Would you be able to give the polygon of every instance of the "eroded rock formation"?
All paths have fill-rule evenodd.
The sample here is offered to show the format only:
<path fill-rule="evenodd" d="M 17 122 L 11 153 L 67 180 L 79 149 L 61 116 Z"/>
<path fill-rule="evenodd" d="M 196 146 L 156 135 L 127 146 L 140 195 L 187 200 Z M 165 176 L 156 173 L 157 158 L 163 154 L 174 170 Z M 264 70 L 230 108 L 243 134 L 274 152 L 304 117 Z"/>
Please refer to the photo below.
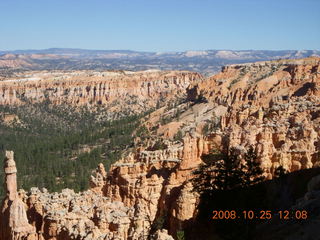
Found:
<path fill-rule="evenodd" d="M 77 106 L 90 105 L 110 105 L 117 100 L 118 105 L 125 105 L 130 104 L 145 111 L 148 107 L 155 107 L 157 103 L 160 99 L 175 99 L 180 95 L 185 93 L 185 88 L 190 84 L 201 80 L 202 76 L 197 73 L 178 71 L 170 71 L 166 72 L 158 71 L 130 72 L 104 72 L 82 71 L 74 71 L 72 72 L 29 72 L 16 78 L 0 81 L 0 104 L 9 104 L 13 105 L 22 104 L 29 102 L 33 103 L 45 101 L 49 101 L 54 104 L 69 104 Z M 115 111 L 120 106 L 113 106 L 112 110 Z"/>
<path fill-rule="evenodd" d="M 215 131 L 211 136 L 221 136 L 217 139 L 223 139 L 223 148 L 235 147 L 241 150 L 245 150 L 250 146 L 254 147 L 267 176 L 271 178 L 274 171 L 280 165 L 289 171 L 294 171 L 307 168 L 318 167 L 320 163 L 319 155 L 319 139 L 320 131 L 319 126 L 320 120 L 319 116 L 320 106 L 320 58 L 315 58 L 296 60 L 286 60 L 229 66 L 224 68 L 222 72 L 194 86 L 189 88 L 189 99 L 195 101 L 201 96 L 216 108 L 223 106 L 227 109 L 225 114 L 220 115 L 220 122 L 219 131 Z M 221 141 L 216 143 L 221 146 Z"/>
<path fill-rule="evenodd" d="M 161 150 L 149 151 L 146 149 L 141 149 L 137 152 L 119 161 L 111 167 L 109 178 L 106 181 L 106 190 L 105 195 L 116 200 L 124 202 L 127 206 L 131 206 L 137 208 L 153 222 L 157 218 L 167 218 L 171 224 L 170 233 L 174 235 L 178 228 L 183 222 L 192 218 L 195 212 L 197 199 L 197 194 L 192 191 L 192 186 L 189 181 L 192 177 L 192 173 L 198 166 L 201 161 L 200 156 L 208 149 L 203 139 L 187 136 L 183 139 L 183 143 L 173 143 L 167 142 L 167 148 Z"/>
<path fill-rule="evenodd" d="M 6 151 L 4 162 L 5 182 L 5 186 L 7 194 L 2 204 L 1 211 L 0 236 L 2 240 L 8 239 L 19 240 L 27 239 L 30 240 L 36 239 L 36 233 L 34 227 L 28 223 L 27 215 L 25 205 L 18 195 L 17 190 L 17 180 L 16 175 L 17 171 L 14 159 L 13 151 Z"/>
<path fill-rule="evenodd" d="M 110 199 L 92 190 L 80 193 L 76 193 L 72 190 L 66 189 L 59 193 L 50 193 L 45 189 L 40 190 L 36 188 L 32 188 L 30 192 L 26 193 L 22 190 L 17 193 L 16 172 L 17 172 L 13 158 L 13 152 L 6 152 L 5 165 L 7 195 L 3 202 L 1 210 L 1 218 L 0 239 L 3 240 L 32 240 L 47 239 L 51 240 L 86 239 L 139 239 L 139 236 L 143 236 L 144 227 L 140 232 L 135 230 L 138 221 L 136 217 L 136 212 L 134 208 L 125 206 L 122 202 L 116 201 L 110 201 Z M 102 174 L 103 166 L 99 165 L 96 175 Z M 145 218 L 147 217 L 140 214 L 139 217 Z"/>
<path fill-rule="evenodd" d="M 190 86 L 187 91 L 190 103 L 182 103 L 176 108 L 183 111 L 178 115 L 172 116 L 176 109 L 160 109 L 151 114 L 145 124 L 148 129 L 156 129 L 154 133 L 162 136 L 163 144 L 157 147 L 154 140 L 146 141 L 114 164 L 107 174 L 103 165 L 99 165 L 90 180 L 90 190 L 80 193 L 75 193 L 71 190 L 65 190 L 60 193 L 49 193 L 44 190 L 32 189 L 30 193 L 20 192 L 19 196 L 25 204 L 29 223 L 35 227 L 39 237 L 52 240 L 77 239 L 145 239 L 149 235 L 155 221 L 165 219 L 168 224 L 168 234 L 173 235 L 195 216 L 198 197 L 190 183 L 192 173 L 202 161 L 200 156 L 214 149 L 225 149 L 236 147 L 240 152 L 253 145 L 267 177 L 272 178 L 275 169 L 280 165 L 289 171 L 294 171 L 319 166 L 320 132 L 320 58 L 310 58 L 301 60 L 265 62 L 230 66 L 226 67 L 219 74 Z M 70 88 L 65 86 L 49 96 L 51 101 L 81 104 L 93 99 L 104 101 L 108 95 L 110 99 L 128 96 L 128 88 L 142 99 L 154 96 L 161 97 L 156 86 L 163 87 L 167 78 L 171 90 L 164 95 L 170 97 L 173 92 L 177 92 L 175 83 L 181 81 L 181 90 L 199 76 L 180 73 L 179 77 L 150 73 L 141 90 L 143 74 L 133 75 L 131 80 L 126 76 L 121 75 L 118 80 L 113 81 L 110 90 L 117 86 L 115 92 L 106 94 L 102 87 L 102 92 L 96 94 L 89 89 L 85 95 L 77 95 L 74 87 L 66 96 L 61 94 L 62 89 Z M 47 81 L 29 89 L 41 89 L 34 92 L 23 90 L 33 102 L 42 97 Z M 16 96 L 18 83 L 13 83 L 11 90 L 1 96 Z M 171 239 L 165 231 L 159 231 L 154 234 L 156 239 Z M 160 124 L 157 115 L 172 117 L 170 123 Z M 184 134 L 182 139 L 172 140 L 178 130 Z M 16 193 L 10 190 L 6 199 L 11 202 Z M 9 182 L 15 182 L 15 174 L 8 178 Z M 310 185 L 310 189 L 319 183 L 315 179 Z M 87 82 L 83 81 L 78 85 L 87 86 Z M 58 87 L 62 84 L 70 80 L 56 83 Z M 95 79 L 92 86 L 100 85 Z M 212 127 L 202 131 L 208 125 Z M 17 189 L 11 186 L 6 189 Z"/>
<path fill-rule="evenodd" d="M 192 172 L 200 162 L 200 157 L 204 148 L 203 139 L 194 139 L 190 137 L 184 137 L 184 144 L 178 142 L 173 144 L 169 143 L 166 149 L 153 151 L 142 149 L 117 162 L 112 168 L 108 176 L 102 164 L 99 165 L 90 180 L 91 189 L 85 192 L 79 193 L 66 189 L 59 193 L 48 193 L 45 189 L 41 190 L 34 188 L 28 193 L 19 191 L 19 203 L 23 204 L 23 215 L 19 216 L 23 218 L 25 223 L 33 229 L 33 233 L 37 232 L 36 236 L 45 239 L 56 240 L 79 239 L 145 239 L 150 233 L 153 223 L 157 217 L 168 217 L 171 225 L 171 233 L 175 235 L 176 226 L 193 217 L 196 206 L 197 195 L 192 190 L 192 185 L 188 181 L 192 176 Z M 154 234 L 155 239 L 173 239 L 166 232 L 161 231 Z M 14 219 L 10 215 L 9 220 Z"/>

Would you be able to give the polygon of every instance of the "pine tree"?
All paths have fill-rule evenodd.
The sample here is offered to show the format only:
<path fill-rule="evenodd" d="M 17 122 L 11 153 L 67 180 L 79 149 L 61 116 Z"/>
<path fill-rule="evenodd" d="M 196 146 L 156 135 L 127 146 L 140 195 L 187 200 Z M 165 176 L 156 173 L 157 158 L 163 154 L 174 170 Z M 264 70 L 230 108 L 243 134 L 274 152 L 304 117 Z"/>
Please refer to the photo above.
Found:
<path fill-rule="evenodd" d="M 250 147 L 244 156 L 244 164 L 241 164 L 241 170 L 243 174 L 242 187 L 247 187 L 258 183 L 264 180 L 265 178 L 263 175 L 263 170 L 260 166 L 260 164 L 257 160 L 257 156 L 255 152 L 254 151 L 253 147 Z"/>
<path fill-rule="evenodd" d="M 217 152 L 213 152 L 209 154 L 202 156 L 202 158 L 205 163 L 201 165 L 194 173 L 197 176 L 192 180 L 196 190 L 200 193 L 205 193 L 212 195 L 214 191 L 223 191 L 230 190 L 241 187 L 247 187 L 258 183 L 264 180 L 263 171 L 260 166 L 260 164 L 257 160 L 257 157 L 252 147 L 250 147 L 242 160 L 234 147 L 226 154 Z"/>
<path fill-rule="evenodd" d="M 282 167 L 284 166 L 281 165 L 275 169 L 274 174 L 274 178 L 281 178 L 288 173 L 286 169 Z"/>

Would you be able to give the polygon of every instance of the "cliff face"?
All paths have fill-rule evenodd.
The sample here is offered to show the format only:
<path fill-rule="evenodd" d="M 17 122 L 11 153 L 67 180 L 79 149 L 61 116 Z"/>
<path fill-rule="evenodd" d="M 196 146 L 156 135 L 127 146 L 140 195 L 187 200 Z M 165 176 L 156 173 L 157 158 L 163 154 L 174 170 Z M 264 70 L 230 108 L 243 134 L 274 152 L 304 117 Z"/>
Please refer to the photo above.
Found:
<path fill-rule="evenodd" d="M 243 151 L 250 146 L 254 147 L 258 155 L 268 177 L 271 178 L 274 170 L 280 165 L 289 171 L 294 171 L 319 166 L 319 130 L 320 64 L 319 58 L 311 58 L 302 60 L 266 62 L 225 67 L 221 73 L 210 78 L 203 82 L 189 88 L 188 98 L 195 101 L 200 96 L 204 98 L 216 108 L 223 105 L 226 109 L 226 113 L 220 116 L 220 130 L 211 134 L 224 140 L 223 148 L 236 147 Z"/>
<path fill-rule="evenodd" d="M 200 156 L 208 151 L 207 143 L 201 138 L 193 138 L 186 136 L 183 140 L 182 144 L 177 142 L 173 144 L 168 143 L 167 148 L 162 150 L 149 151 L 145 149 L 140 149 L 135 153 L 119 161 L 112 166 L 109 177 L 106 180 L 105 185 L 104 194 L 112 199 L 123 202 L 128 206 L 132 206 L 148 217 L 148 221 L 151 223 L 157 218 L 163 218 L 169 222 L 170 226 L 169 233 L 174 233 L 179 228 L 178 223 L 182 223 L 183 221 L 192 219 L 195 213 L 197 197 L 196 193 L 192 192 L 192 185 L 189 181 L 192 177 L 192 173 L 201 162 Z"/>
<path fill-rule="evenodd" d="M 308 58 L 297 60 L 284 60 L 265 62 L 260 62 L 249 64 L 231 65 L 224 67 L 220 73 L 209 78 L 204 81 L 189 88 L 189 99 L 192 99 L 201 93 L 209 99 L 219 104 L 223 104 L 235 107 L 247 104 L 258 106 L 268 107 L 270 102 L 282 99 L 289 99 L 293 97 L 299 97 L 307 95 L 319 96 L 319 89 L 317 88 L 320 68 L 319 63 L 319 58 Z"/>
<path fill-rule="evenodd" d="M 169 72 L 154 71 L 136 72 L 104 72 L 82 71 L 74 71 L 72 72 L 29 72 L 13 79 L 7 79 L 0 82 L 0 104 L 5 104 L 18 105 L 27 102 L 35 103 L 45 101 L 49 101 L 54 104 L 70 104 L 75 106 L 92 105 L 110 105 L 115 102 L 126 107 L 129 103 L 134 107 L 147 109 L 147 107 L 154 107 L 161 98 L 167 100 L 175 98 L 185 93 L 185 88 L 190 84 L 201 80 L 202 76 L 198 73 L 173 71 Z M 118 106 L 111 110 L 117 110 Z"/>
<path fill-rule="evenodd" d="M 320 134 L 320 58 L 311 58 L 299 60 L 286 60 L 227 66 L 221 73 L 202 81 L 200 75 L 191 73 L 141 73 L 128 76 L 122 73 L 105 82 L 96 79 L 76 81 L 68 80 L 54 82 L 47 80 L 38 83 L 31 88 L 22 87 L 21 82 L 3 82 L 5 89 L 10 88 L 12 92 L 5 90 L 3 103 L 23 104 L 17 95 L 24 92 L 25 97 L 36 102 L 44 98 L 45 89 L 52 88 L 47 97 L 56 104 L 63 102 L 80 105 L 85 104 L 89 101 L 106 104 L 113 100 L 133 95 L 138 96 L 140 100 L 146 99 L 155 105 L 154 99 L 163 97 L 173 98 L 181 93 L 191 83 L 187 90 L 189 103 L 183 103 L 173 108 L 161 108 L 152 113 L 144 124 L 156 140 L 161 135 L 163 145 L 157 145 L 154 139 L 146 141 L 113 165 L 107 174 L 103 165 L 99 165 L 90 180 L 91 189 L 80 194 L 67 189 L 61 193 L 49 193 L 35 189 L 26 194 L 21 192 L 20 196 L 27 205 L 26 210 L 29 222 L 36 228 L 38 235 L 45 239 L 142 239 L 148 236 L 155 222 L 159 219 L 165 219 L 169 233 L 173 235 L 195 216 L 198 198 L 191 185 L 192 173 L 202 161 L 200 156 L 214 149 L 228 149 L 235 146 L 242 153 L 251 145 L 255 150 L 267 177 L 271 179 L 275 169 L 280 165 L 289 171 L 294 171 L 319 166 Z M 166 233 L 160 231 L 154 236 L 166 238 Z M 173 139 L 180 130 L 182 137 Z M 165 117 L 168 121 L 160 121 L 161 117 Z M 66 96 L 61 93 L 68 89 Z M 86 89 L 90 82 L 90 88 Z"/>

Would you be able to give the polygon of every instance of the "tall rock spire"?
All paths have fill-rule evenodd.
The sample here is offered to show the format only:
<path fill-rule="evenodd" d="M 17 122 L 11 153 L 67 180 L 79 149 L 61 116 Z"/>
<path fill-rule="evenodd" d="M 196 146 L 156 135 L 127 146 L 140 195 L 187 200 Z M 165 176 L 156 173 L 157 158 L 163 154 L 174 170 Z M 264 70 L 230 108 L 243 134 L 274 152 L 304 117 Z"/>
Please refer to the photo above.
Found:
<path fill-rule="evenodd" d="M 15 200 L 17 197 L 17 182 L 16 175 L 17 171 L 16 166 L 14 159 L 14 152 L 12 151 L 6 151 L 5 154 L 4 164 L 5 180 L 5 184 L 7 196 L 11 201 Z"/>
<path fill-rule="evenodd" d="M 14 159 L 14 155 L 13 151 L 6 151 L 5 154 L 4 164 L 5 180 L 6 196 L 3 202 L 1 207 L 0 236 L 0 240 L 19 240 L 26 239 L 31 240 L 36 239 L 35 230 L 33 226 L 28 223 L 25 205 L 19 197 L 17 193 L 17 180 L 16 176 L 17 172 L 16 165 Z"/>

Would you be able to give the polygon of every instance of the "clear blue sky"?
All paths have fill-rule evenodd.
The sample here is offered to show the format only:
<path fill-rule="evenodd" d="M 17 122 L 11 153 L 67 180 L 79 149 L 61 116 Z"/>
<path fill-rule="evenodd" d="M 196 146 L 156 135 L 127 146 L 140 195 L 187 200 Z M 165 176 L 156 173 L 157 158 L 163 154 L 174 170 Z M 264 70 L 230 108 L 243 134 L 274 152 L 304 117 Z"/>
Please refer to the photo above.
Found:
<path fill-rule="evenodd" d="M 284 49 L 320 49 L 320 0 L 0 0 L 0 50 L 27 49 L 41 49 L 55 47 L 95 49 L 126 49 L 148 51 L 176 51 L 210 49 L 271 49 L 275 50 Z"/>

